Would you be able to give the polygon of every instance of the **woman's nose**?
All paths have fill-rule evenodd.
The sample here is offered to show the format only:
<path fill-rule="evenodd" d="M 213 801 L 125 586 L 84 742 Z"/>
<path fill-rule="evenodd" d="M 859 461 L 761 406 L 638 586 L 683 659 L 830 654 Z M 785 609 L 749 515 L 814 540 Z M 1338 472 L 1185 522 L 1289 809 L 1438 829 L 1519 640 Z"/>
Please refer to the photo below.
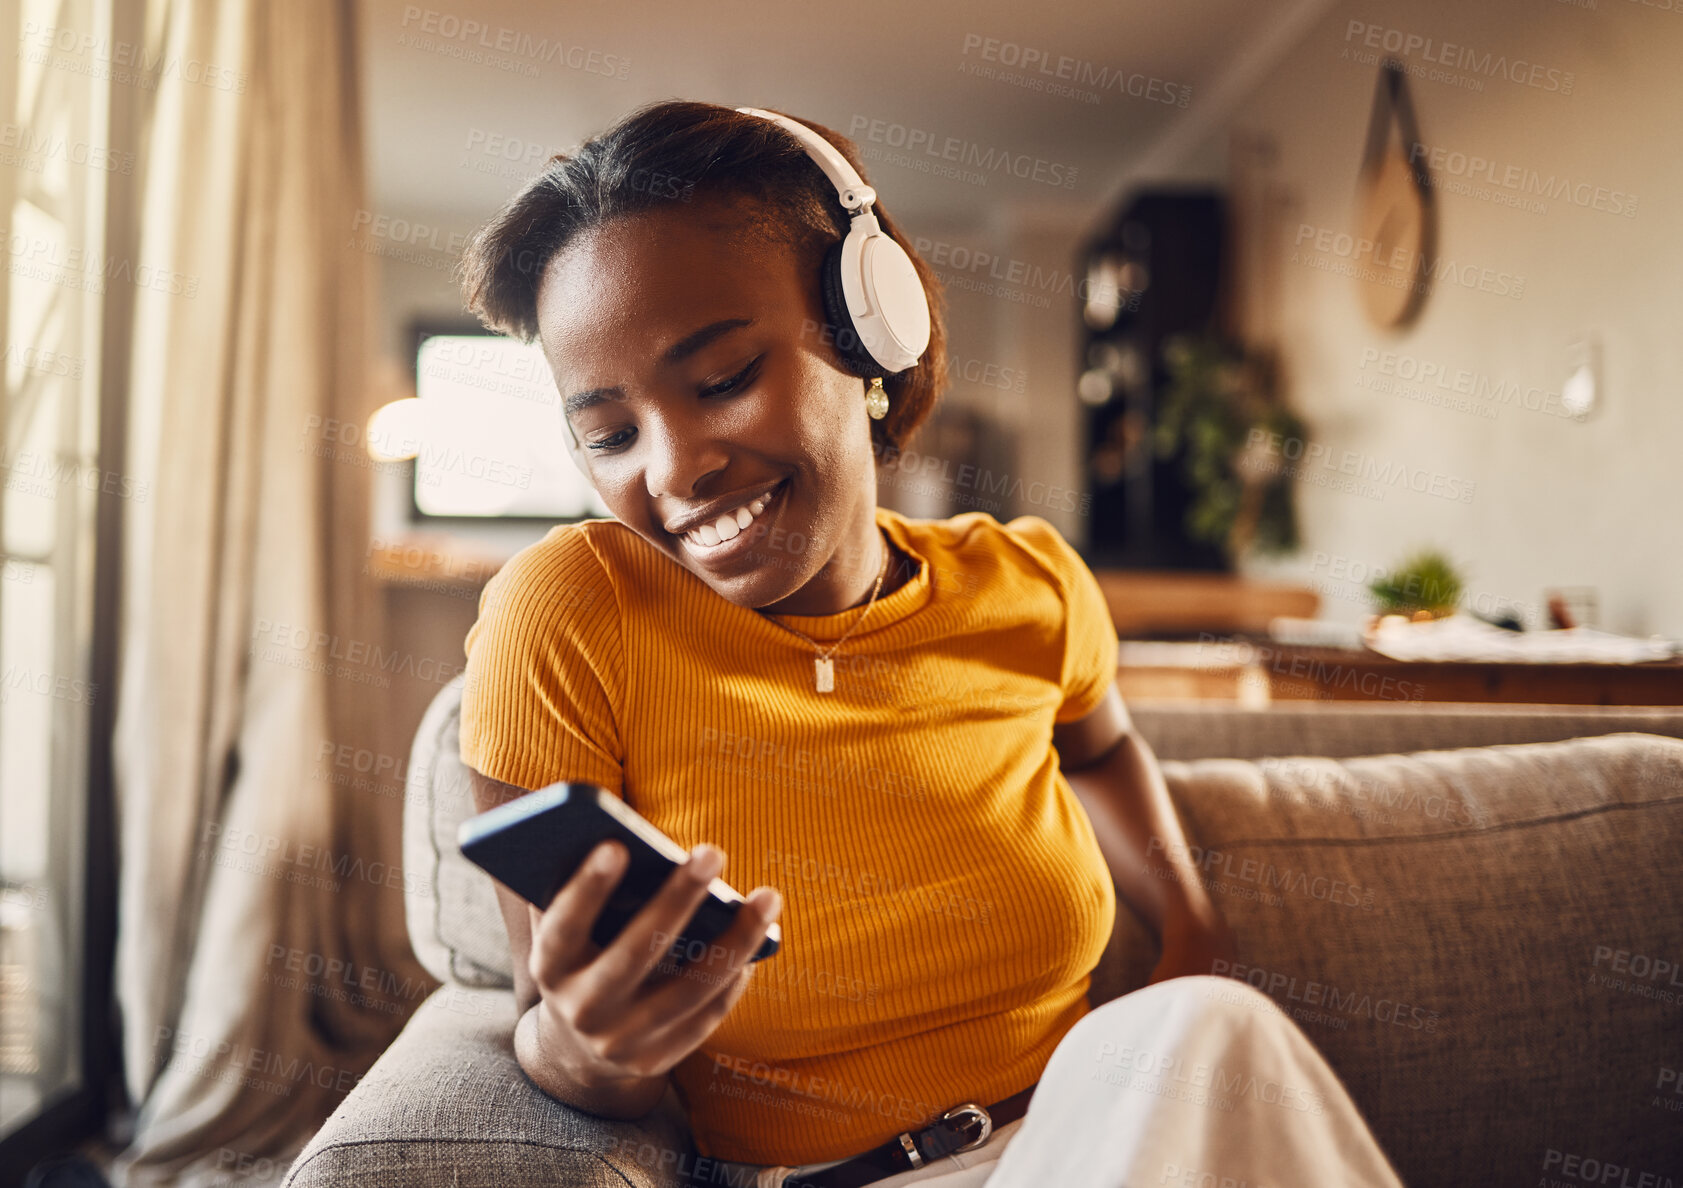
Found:
<path fill-rule="evenodd" d="M 704 490 L 708 477 L 727 468 L 729 456 L 722 443 L 704 432 L 695 423 L 669 422 L 646 426 L 647 450 L 645 468 L 645 482 L 651 496 L 687 500 L 696 498 L 698 491 Z"/>

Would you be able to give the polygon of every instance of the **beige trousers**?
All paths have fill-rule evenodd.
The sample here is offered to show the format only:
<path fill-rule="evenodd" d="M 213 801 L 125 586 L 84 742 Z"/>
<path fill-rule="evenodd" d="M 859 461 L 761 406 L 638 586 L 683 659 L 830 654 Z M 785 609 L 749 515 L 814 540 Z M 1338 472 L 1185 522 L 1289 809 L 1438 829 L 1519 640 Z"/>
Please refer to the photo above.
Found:
<path fill-rule="evenodd" d="M 1048 1188 L 1291 1188 L 1303 1185 L 1339 1185 L 1348 1188 L 1401 1188 L 1400 1182 L 1341 1083 L 1308 1038 L 1267 996 L 1240 981 L 1207 976 L 1174 978 L 1123 996 L 1092 1010 L 1061 1040 L 1042 1075 L 1026 1116 L 997 1130 L 984 1146 L 876 1181 L 871 1188 Z M 730 1184 L 772 1188 L 839 1161 L 793 1168 L 740 1165 Z"/>

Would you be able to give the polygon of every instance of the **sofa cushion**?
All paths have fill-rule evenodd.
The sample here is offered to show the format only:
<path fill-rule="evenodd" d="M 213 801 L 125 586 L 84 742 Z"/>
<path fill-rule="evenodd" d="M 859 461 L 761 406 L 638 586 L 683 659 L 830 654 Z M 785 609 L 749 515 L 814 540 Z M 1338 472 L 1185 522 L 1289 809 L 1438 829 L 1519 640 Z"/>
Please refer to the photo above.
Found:
<path fill-rule="evenodd" d="M 404 870 L 422 875 L 405 879 L 407 924 L 413 947 L 423 966 L 439 980 L 469 986 L 512 987 L 512 978 L 508 936 L 491 878 L 462 855 L 456 839 L 458 824 L 474 813 L 469 769 L 462 763 L 459 747 L 461 690 L 465 676 L 457 676 L 434 697 L 416 734 L 409 762 L 403 828 Z"/>
<path fill-rule="evenodd" d="M 1130 708 L 1134 722 L 1160 759 L 1241 758 L 1307 755 L 1343 757 L 1561 740 L 1629 731 L 1683 738 L 1683 707 L 1665 707 L 1394 702 L 1279 701 L 1264 709 L 1242 709 L 1233 704 L 1188 702 L 1144 704 Z"/>
<path fill-rule="evenodd" d="M 1683 1001 L 1683 887 L 1673 868 L 1683 827 L 1683 741 L 1641 733 L 1569 741 L 1344 759 L 1306 758 L 1164 762 L 1164 772 L 1204 879 L 1240 937 L 1237 975 L 1273 996 L 1327 1055 L 1408 1184 L 1538 1184 L 1568 1165 L 1628 1168 L 1632 1184 L 1646 1172 L 1675 1175 L 1683 1130 L 1666 1103 L 1679 1074 L 1678 1013 Z M 1149 970 L 1133 967 L 1120 978 L 1135 986 Z M 1162 846 L 1146 866 L 1161 877 Z"/>

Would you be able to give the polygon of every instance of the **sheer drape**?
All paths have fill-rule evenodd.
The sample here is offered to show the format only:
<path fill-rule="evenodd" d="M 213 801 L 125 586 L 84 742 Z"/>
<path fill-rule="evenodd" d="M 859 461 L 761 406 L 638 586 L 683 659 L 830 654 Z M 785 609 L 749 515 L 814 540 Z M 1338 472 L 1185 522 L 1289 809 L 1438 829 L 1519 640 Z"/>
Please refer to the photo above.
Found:
<path fill-rule="evenodd" d="M 150 103 L 140 229 L 141 257 L 191 280 L 191 292 L 138 292 L 131 374 L 130 467 L 150 493 L 128 509 L 116 754 L 121 844 L 117 983 L 129 1093 L 141 1105 L 134 1140 L 117 1167 L 127 1184 L 189 1183 L 274 1162 L 278 1170 L 383 1048 L 430 984 L 408 949 L 397 870 L 400 798 L 333 783 L 330 747 L 389 753 L 378 739 L 377 592 L 365 588 L 369 466 L 336 426 L 363 424 L 371 403 L 365 363 L 371 261 L 351 235 L 363 199 L 353 4 L 348 0 L 149 0 L 147 60 L 163 63 Z"/>

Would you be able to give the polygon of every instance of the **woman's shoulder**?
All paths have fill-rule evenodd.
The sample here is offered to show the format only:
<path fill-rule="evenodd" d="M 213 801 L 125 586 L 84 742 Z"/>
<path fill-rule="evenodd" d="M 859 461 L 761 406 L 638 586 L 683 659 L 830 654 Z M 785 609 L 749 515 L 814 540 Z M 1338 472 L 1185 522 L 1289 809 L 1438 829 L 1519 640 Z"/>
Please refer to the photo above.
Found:
<path fill-rule="evenodd" d="M 940 566 L 1015 570 L 1028 576 L 1049 579 L 1062 588 L 1069 580 L 1072 566 L 1082 564 L 1079 555 L 1052 523 L 1035 514 L 1023 514 L 1003 523 L 987 511 L 966 511 L 943 519 L 912 519 L 890 511 L 917 547 Z"/>
<path fill-rule="evenodd" d="M 480 599 L 480 617 L 511 613 L 522 618 L 534 615 L 549 617 L 564 610 L 612 603 L 614 558 L 624 550 L 625 542 L 620 538 L 630 530 L 614 519 L 598 518 L 560 524 L 510 558 L 489 581 Z"/>

